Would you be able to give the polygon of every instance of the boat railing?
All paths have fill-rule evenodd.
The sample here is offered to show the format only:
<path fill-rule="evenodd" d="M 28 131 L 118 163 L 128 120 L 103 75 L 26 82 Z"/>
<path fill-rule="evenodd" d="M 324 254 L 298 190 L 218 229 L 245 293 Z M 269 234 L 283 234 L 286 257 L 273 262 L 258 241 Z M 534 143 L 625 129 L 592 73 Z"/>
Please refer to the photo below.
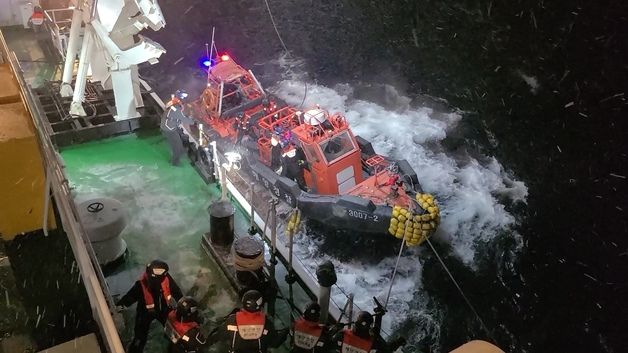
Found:
<path fill-rule="evenodd" d="M 340 129 L 349 128 L 349 125 L 346 119 L 343 115 L 339 113 L 335 113 L 330 117 L 330 121 L 332 125 L 335 129 Z"/>
<path fill-rule="evenodd" d="M 38 102 L 24 78 L 23 72 L 15 53 L 10 51 L 0 30 L 0 43 L 4 55 L 9 63 L 18 83 L 25 106 L 30 113 L 37 135 L 46 173 L 47 196 L 51 197 L 49 191 L 52 191 L 63 228 L 67 236 L 76 260 L 89 300 L 94 320 L 98 325 L 101 337 L 107 352 L 112 353 L 125 353 L 112 316 L 115 307 L 107 285 L 90 242 L 82 225 L 72 198 L 70 187 L 64 171 L 64 166 L 50 138 L 50 129 L 43 121 L 44 114 L 42 106 Z M 43 223 L 44 233 L 47 234 L 45 219 Z"/>
<path fill-rule="evenodd" d="M 259 97 L 262 94 L 254 88 L 258 86 L 255 82 L 251 82 L 251 83 L 238 86 L 240 90 L 234 90 L 223 96 L 223 99 L 228 98 L 240 92 L 246 95 L 246 98 L 250 99 L 254 99 Z"/>
<path fill-rule="evenodd" d="M 295 109 L 289 106 L 287 106 L 276 110 L 272 111 L 259 120 L 259 125 L 260 127 L 271 132 L 272 133 L 276 127 L 287 128 L 291 128 L 297 125 L 294 118 L 296 111 Z"/>
<path fill-rule="evenodd" d="M 298 275 L 305 287 L 304 289 L 317 297 L 320 287 L 316 280 L 317 276 L 309 267 L 312 264 L 307 264 L 297 256 L 293 256 L 293 260 L 294 264 L 293 268 L 296 274 Z M 251 205 L 230 180 L 227 177 L 227 188 L 233 197 L 240 205 L 243 209 L 247 210 L 251 209 Z M 329 310 L 331 316 L 336 320 L 341 318 L 345 309 L 345 305 L 335 300 L 332 291 L 331 301 L 332 305 Z M 254 221 L 259 228 L 268 230 L 264 235 L 265 240 L 269 242 L 271 239 L 271 234 L 270 227 L 266 227 L 266 222 L 258 212 L 254 210 L 253 215 Z M 281 241 L 276 241 L 276 247 L 283 261 L 286 261 L 289 249 L 287 244 Z M 340 294 L 342 301 L 346 301 L 353 297 L 353 293 L 349 293 L 336 283 L 334 287 Z M 352 304 L 351 311 L 355 308 L 359 310 L 371 311 L 366 308 L 362 308 L 351 299 Z M 381 329 L 381 333 L 383 337 L 390 337 L 390 333 L 385 330 Z"/>

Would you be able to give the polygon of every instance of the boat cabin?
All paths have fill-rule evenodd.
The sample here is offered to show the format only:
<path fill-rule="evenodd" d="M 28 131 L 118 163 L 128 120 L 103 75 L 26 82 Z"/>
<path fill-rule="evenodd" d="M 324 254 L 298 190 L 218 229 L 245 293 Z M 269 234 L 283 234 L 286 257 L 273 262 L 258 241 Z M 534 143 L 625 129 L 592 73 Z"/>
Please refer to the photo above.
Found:
<path fill-rule="evenodd" d="M 223 56 L 219 62 L 209 69 L 207 87 L 203 92 L 200 101 L 201 114 L 204 118 L 223 138 L 237 134 L 237 128 L 230 119 L 237 116 L 243 116 L 248 110 L 259 110 L 265 95 L 261 86 L 252 72 L 241 67 L 227 56 Z"/>
<path fill-rule="evenodd" d="M 283 146 L 287 146 L 297 141 L 297 147 L 302 149 L 309 165 L 304 170 L 304 176 L 307 186 L 319 194 L 343 194 L 363 181 L 361 162 L 361 154 L 358 144 L 345 119 L 341 114 L 335 114 L 330 116 L 328 112 L 318 107 L 302 112 L 288 106 L 275 111 L 271 111 L 258 122 L 259 127 L 266 132 L 258 138 L 258 145 L 261 161 L 268 165 L 272 164 L 271 158 L 272 138 L 279 139 Z"/>
<path fill-rule="evenodd" d="M 273 145 L 281 147 L 280 156 L 300 148 L 307 163 L 302 165 L 304 181 L 307 187 L 317 194 L 330 195 L 340 194 L 345 195 L 365 196 L 379 203 L 385 203 L 405 205 L 409 204 L 408 198 L 403 191 L 392 190 L 394 182 L 389 181 L 390 173 L 385 168 L 387 163 L 381 156 L 375 155 L 364 162 L 366 166 L 374 167 L 375 171 L 374 175 L 364 175 L 361 149 L 344 116 L 340 114 L 331 114 L 318 106 L 302 111 L 280 103 L 266 96 L 258 81 L 250 70 L 246 70 L 228 58 L 219 62 L 209 70 L 207 87 L 201 96 L 200 105 L 201 115 L 204 121 L 223 138 L 227 138 L 236 143 L 247 135 L 257 147 L 260 161 L 273 169 L 279 165 L 278 161 L 273 161 Z"/>

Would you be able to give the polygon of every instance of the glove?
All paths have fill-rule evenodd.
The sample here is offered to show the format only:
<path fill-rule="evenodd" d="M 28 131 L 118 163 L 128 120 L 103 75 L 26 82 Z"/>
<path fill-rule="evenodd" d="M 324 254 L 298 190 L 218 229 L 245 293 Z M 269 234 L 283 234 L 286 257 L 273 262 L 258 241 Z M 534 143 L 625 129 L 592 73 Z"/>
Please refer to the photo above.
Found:
<path fill-rule="evenodd" d="M 177 301 L 173 298 L 175 297 L 171 297 L 169 301 L 168 299 L 168 306 L 173 309 L 176 309 L 177 305 Z"/>

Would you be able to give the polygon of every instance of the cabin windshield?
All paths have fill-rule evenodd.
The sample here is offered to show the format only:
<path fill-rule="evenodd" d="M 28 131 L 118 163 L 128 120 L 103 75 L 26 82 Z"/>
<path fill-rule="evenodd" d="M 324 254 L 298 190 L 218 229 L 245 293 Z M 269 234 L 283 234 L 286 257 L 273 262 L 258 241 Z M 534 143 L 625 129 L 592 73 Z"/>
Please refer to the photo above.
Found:
<path fill-rule="evenodd" d="M 331 164 L 335 161 L 347 155 L 355 150 L 356 148 L 350 135 L 348 131 L 345 131 L 341 133 L 328 139 L 323 141 L 319 144 L 322 151 L 323 151 L 323 155 L 326 160 L 327 164 Z"/>

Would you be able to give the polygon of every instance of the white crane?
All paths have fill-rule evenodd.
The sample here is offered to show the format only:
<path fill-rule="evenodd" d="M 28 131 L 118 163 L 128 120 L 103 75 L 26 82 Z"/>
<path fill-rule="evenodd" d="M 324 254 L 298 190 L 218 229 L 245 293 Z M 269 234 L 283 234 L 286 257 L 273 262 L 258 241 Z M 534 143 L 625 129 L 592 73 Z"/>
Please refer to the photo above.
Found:
<path fill-rule="evenodd" d="M 138 117 L 137 107 L 143 107 L 143 100 L 141 96 L 137 65 L 143 62 L 156 63 L 165 50 L 160 44 L 138 34 L 142 30 L 149 27 L 156 32 L 166 25 L 161 9 L 156 0 L 72 0 L 74 8 L 60 94 L 65 97 L 73 96 L 69 114 L 82 116 L 86 115 L 82 105 L 87 77 L 90 68 L 92 81 L 100 81 L 104 89 L 113 89 L 116 106 L 115 120 L 122 120 Z M 74 89 L 71 85 L 75 59 L 77 54 L 80 35 L 84 23 L 83 37 Z"/>

